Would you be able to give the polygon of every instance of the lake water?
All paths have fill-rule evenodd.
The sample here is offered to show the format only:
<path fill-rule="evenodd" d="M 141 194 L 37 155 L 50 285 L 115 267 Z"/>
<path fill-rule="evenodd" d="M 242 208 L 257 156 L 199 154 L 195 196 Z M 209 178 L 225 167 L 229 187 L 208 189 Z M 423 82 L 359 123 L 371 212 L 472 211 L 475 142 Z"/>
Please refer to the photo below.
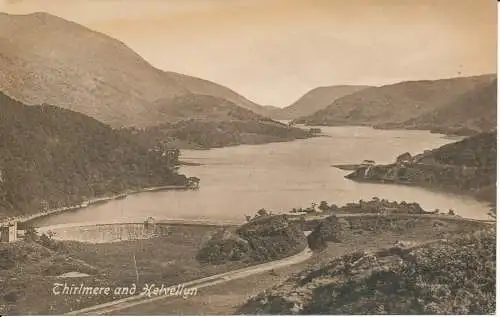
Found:
<path fill-rule="evenodd" d="M 219 220 L 243 222 L 246 215 L 253 215 L 260 207 L 277 212 L 283 212 L 300 207 L 309 207 L 311 203 L 323 200 L 340 205 L 376 196 L 392 200 L 420 203 L 424 209 L 446 211 L 451 208 L 458 214 L 466 218 L 487 219 L 488 205 L 468 197 L 401 185 L 359 183 L 343 178 L 348 172 L 331 167 L 332 164 L 357 163 L 369 158 L 379 163 L 392 163 L 396 156 L 404 152 L 414 154 L 452 142 L 449 138 L 423 131 L 399 131 L 377 130 L 366 127 L 322 127 L 323 133 L 328 136 L 290 142 L 255 145 L 248 145 L 203 151 L 189 150 L 183 151 L 182 160 L 201 163 L 205 165 L 181 167 L 181 172 L 201 179 L 199 191 L 169 191 L 144 193 L 103 204 L 37 220 L 39 226 L 83 222 L 106 223 L 128 221 L 143 221 L 149 216 L 159 219 Z"/>

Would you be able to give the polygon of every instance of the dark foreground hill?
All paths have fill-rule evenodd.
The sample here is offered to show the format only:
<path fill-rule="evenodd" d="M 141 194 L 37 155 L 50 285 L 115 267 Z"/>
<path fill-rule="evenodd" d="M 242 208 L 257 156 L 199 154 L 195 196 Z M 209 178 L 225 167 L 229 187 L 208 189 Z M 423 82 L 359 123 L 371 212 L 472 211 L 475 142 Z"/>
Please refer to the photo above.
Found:
<path fill-rule="evenodd" d="M 25 15 L 11 15 L 0 12 L 0 90 L 28 105 L 35 104 L 51 104 L 86 114 L 114 127 L 130 126 L 145 127 L 167 122 L 170 115 L 170 104 L 175 102 L 177 97 L 193 94 L 208 95 L 228 101 L 238 106 L 259 113 L 266 113 L 265 109 L 226 87 L 201 79 L 172 72 L 166 72 L 155 68 L 123 43 L 106 35 L 46 13 L 37 13 Z M 188 118 L 190 113 L 184 113 Z"/>
<path fill-rule="evenodd" d="M 120 192 L 126 189 L 172 184 L 185 185 L 186 177 L 177 174 L 174 167 L 177 163 L 178 154 L 162 156 L 159 151 L 149 151 L 148 147 L 140 143 L 128 132 L 121 130 L 113 130 L 108 126 L 84 115 L 52 106 L 26 106 L 0 93 L 0 216 L 27 214 L 37 212 L 44 208 L 51 208 L 72 205 L 80 202 L 87 198 Z"/>
<path fill-rule="evenodd" d="M 428 151 L 414 157 L 408 154 L 402 155 L 394 164 L 382 165 L 370 167 L 362 167 L 345 177 L 359 181 L 387 182 L 416 185 L 453 191 L 457 191 L 474 195 L 479 198 L 494 202 L 496 201 L 496 186 L 497 144 L 496 131 L 476 135 L 457 142 L 448 144 L 436 149 Z"/>
<path fill-rule="evenodd" d="M 482 124 L 482 120 L 491 121 L 492 103 L 496 99 L 494 94 L 490 90 L 497 75 L 484 75 L 480 76 L 455 78 L 438 80 L 411 81 L 378 87 L 368 88 L 338 99 L 326 108 L 311 115 L 297 119 L 296 122 L 312 125 L 362 125 L 382 127 L 391 127 L 426 128 L 427 121 L 435 122 L 442 121 L 441 125 L 434 125 L 433 128 L 451 128 L 464 126 L 475 129 L 489 129 L 492 124 Z M 473 113 L 473 121 L 465 115 L 468 111 Z M 452 120 L 447 122 L 447 116 L 451 116 Z"/>
<path fill-rule="evenodd" d="M 270 315 L 279 314 L 329 314 L 333 315 L 366 314 L 494 314 L 496 305 L 496 231 L 491 228 L 415 246 L 398 246 L 386 249 L 370 251 L 359 251 L 331 259 L 328 263 L 312 267 L 296 274 L 283 283 L 252 298 L 239 309 L 237 313 Z"/>
<path fill-rule="evenodd" d="M 262 262 L 275 260 L 296 254 L 304 249 L 307 245 L 307 241 L 300 224 L 290 222 L 286 215 L 266 215 L 257 217 L 233 231 L 223 230 L 213 236 L 200 250 L 197 256 L 198 260 L 203 263 L 219 264 L 231 261 Z"/>

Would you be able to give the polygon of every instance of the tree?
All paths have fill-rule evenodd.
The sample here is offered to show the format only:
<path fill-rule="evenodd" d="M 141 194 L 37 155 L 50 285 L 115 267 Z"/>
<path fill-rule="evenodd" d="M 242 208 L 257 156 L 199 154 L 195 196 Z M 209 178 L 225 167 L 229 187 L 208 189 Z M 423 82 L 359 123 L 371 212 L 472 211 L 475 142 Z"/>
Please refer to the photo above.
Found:
<path fill-rule="evenodd" d="M 30 241 L 36 241 L 38 238 L 38 233 L 36 229 L 33 225 L 27 225 L 25 231 L 25 240 Z"/>
<path fill-rule="evenodd" d="M 268 215 L 268 212 L 263 208 L 259 209 L 257 212 L 257 216 L 263 216 Z"/>
<path fill-rule="evenodd" d="M 316 211 L 316 208 L 318 204 L 314 202 L 311 204 L 311 206 L 312 210 Z"/>
<path fill-rule="evenodd" d="M 321 201 L 318 208 L 322 211 L 324 212 L 330 209 L 330 208 L 327 202 L 323 200 L 324 201 Z"/>
<path fill-rule="evenodd" d="M 198 177 L 190 177 L 186 180 L 188 181 L 188 185 L 192 188 L 197 189 L 199 188 L 199 184 L 200 180 Z"/>
<path fill-rule="evenodd" d="M 455 216 L 455 213 L 453 209 L 449 209 L 448 214 L 453 216 L 454 214 Z"/>

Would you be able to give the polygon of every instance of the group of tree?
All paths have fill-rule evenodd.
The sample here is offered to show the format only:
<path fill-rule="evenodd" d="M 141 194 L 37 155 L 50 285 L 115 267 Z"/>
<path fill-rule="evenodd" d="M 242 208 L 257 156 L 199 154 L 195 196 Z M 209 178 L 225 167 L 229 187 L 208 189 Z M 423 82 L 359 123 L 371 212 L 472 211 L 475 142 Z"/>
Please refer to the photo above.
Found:
<path fill-rule="evenodd" d="M 119 193 L 129 189 L 175 184 L 182 185 L 187 183 L 186 177 L 177 173 L 176 168 L 179 162 L 179 152 L 160 147 L 152 147 L 148 144 L 142 144 L 130 131 L 112 128 L 85 115 L 48 105 L 36 106 L 25 106 L 0 92 L 0 215 L 11 215 L 27 214 L 46 209 L 77 204 L 88 198 Z"/>
<path fill-rule="evenodd" d="M 306 208 L 294 208 L 289 212 L 298 214 L 305 213 L 330 212 L 341 212 L 350 213 L 354 212 L 359 213 L 378 213 L 386 211 L 405 213 L 428 213 L 417 203 L 408 203 L 404 201 L 399 202 L 395 201 L 390 201 L 386 199 L 381 199 L 378 197 L 374 197 L 370 200 L 360 200 L 356 203 L 348 203 L 342 206 L 338 206 L 335 204 L 330 204 L 326 201 L 322 201 L 319 203 L 312 203 L 310 207 Z M 450 214 L 454 213 L 450 210 Z"/>

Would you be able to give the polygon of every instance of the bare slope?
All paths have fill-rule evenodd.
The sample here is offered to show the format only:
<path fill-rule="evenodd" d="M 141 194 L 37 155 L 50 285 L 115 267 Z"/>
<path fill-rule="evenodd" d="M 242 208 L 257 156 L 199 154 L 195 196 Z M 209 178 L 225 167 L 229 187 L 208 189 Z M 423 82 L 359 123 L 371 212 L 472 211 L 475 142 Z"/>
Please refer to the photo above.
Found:
<path fill-rule="evenodd" d="M 314 125 L 369 125 L 369 126 L 401 123 L 433 111 L 444 108 L 457 99 L 461 95 L 490 83 L 495 79 L 495 75 L 481 75 L 483 76 L 465 77 L 437 80 L 411 81 L 378 87 L 368 88 L 338 99 L 326 108 L 306 117 L 301 118 L 296 121 Z"/>
<path fill-rule="evenodd" d="M 273 118 L 287 120 L 292 120 L 304 116 L 310 115 L 328 106 L 336 100 L 342 97 L 356 92 L 369 87 L 370 86 L 360 86 L 341 85 L 337 86 L 330 86 L 318 87 L 308 92 L 292 104 L 275 113 Z"/>
<path fill-rule="evenodd" d="M 495 81 L 482 83 L 472 90 L 465 93 L 443 107 L 439 109 L 430 111 L 422 115 L 399 124 L 389 125 L 383 126 L 387 128 L 422 129 L 443 133 L 460 134 L 466 135 L 481 132 L 488 132 L 494 130 L 497 125 L 496 119 L 497 105 L 497 79 L 493 80 Z"/>
<path fill-rule="evenodd" d="M 9 95 L 28 104 L 53 104 L 89 115 L 103 122 L 115 126 L 151 126 L 168 120 L 168 111 L 161 112 L 151 104 L 160 99 L 167 105 L 167 100 L 191 93 L 209 95 L 228 100 L 241 107 L 263 113 L 263 108 L 227 88 L 205 80 L 176 73 L 158 70 L 121 42 L 101 33 L 95 32 L 85 27 L 45 13 L 38 13 L 26 15 L 11 15 L 0 13 L 0 89 Z"/>

